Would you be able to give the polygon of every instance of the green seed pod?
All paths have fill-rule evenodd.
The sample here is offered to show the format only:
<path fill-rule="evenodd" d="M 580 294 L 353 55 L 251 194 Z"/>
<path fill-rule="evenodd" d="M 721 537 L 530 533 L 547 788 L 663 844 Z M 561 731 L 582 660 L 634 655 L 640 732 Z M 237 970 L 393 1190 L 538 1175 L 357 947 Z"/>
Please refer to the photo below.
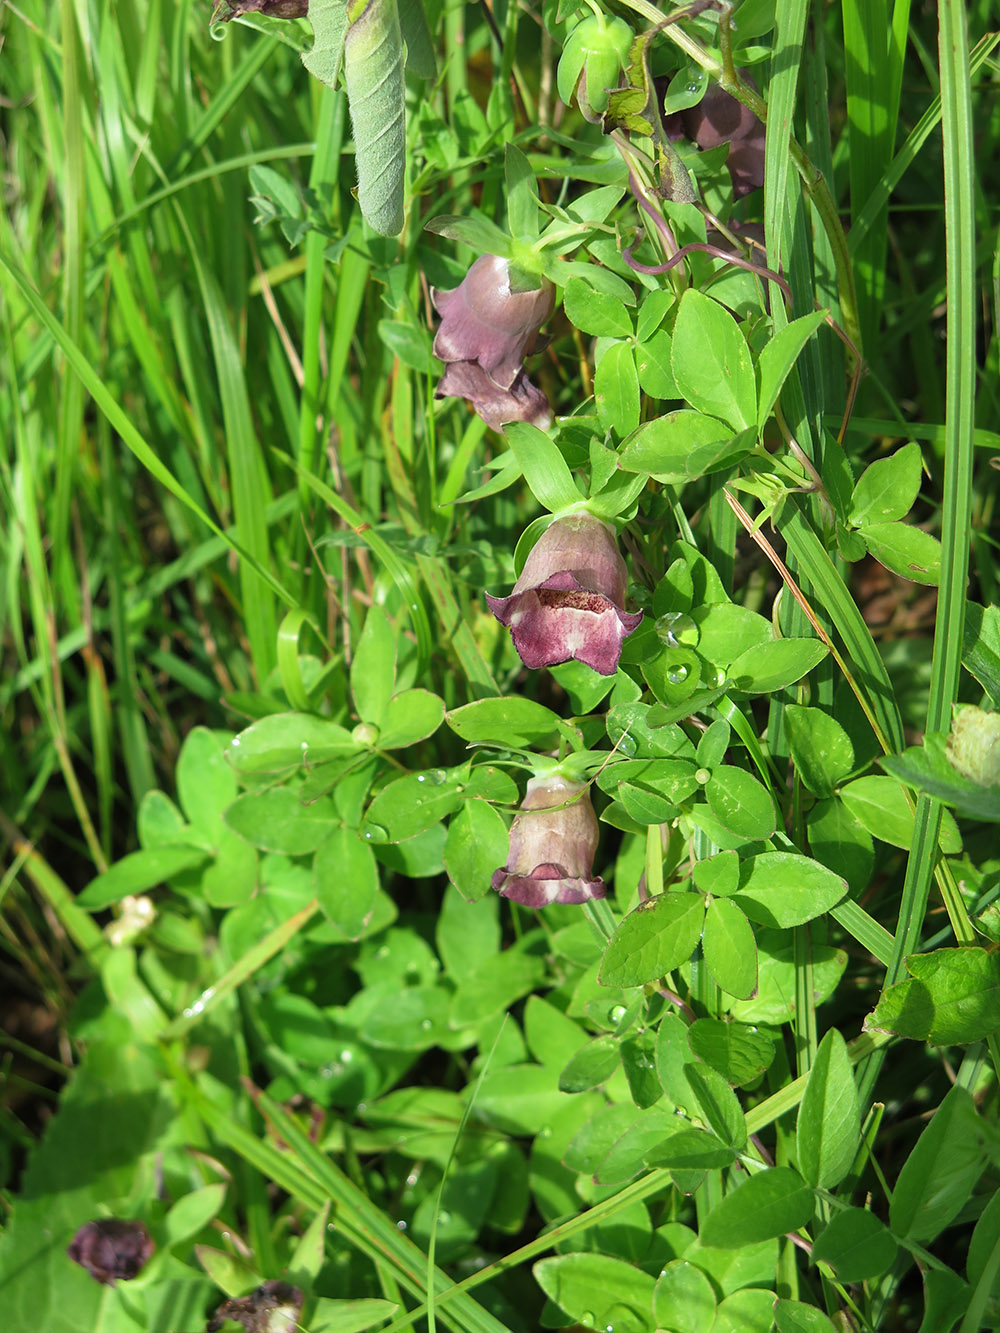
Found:
<path fill-rule="evenodd" d="M 359 202 L 365 221 L 383 236 L 397 235 L 402 230 L 405 157 L 405 127 L 403 49 L 397 0 L 352 0 L 348 7 L 348 26 L 344 48 L 344 76 L 354 133 Z"/>

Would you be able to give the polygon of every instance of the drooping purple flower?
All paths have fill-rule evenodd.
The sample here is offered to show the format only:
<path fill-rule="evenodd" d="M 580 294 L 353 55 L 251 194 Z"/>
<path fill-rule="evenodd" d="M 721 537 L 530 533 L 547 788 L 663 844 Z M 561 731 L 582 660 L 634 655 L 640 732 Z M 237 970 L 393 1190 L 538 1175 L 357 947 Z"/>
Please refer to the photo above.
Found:
<path fill-rule="evenodd" d="M 605 676 L 616 673 L 623 640 L 639 626 L 643 614 L 624 611 L 627 575 L 612 526 L 584 512 L 554 520 L 531 551 L 510 596 L 499 598 L 487 594 L 488 607 L 501 623 L 511 629 L 514 645 L 524 665 L 533 669 L 551 666 L 576 658 Z"/>
<path fill-rule="evenodd" d="M 143 1269 L 155 1250 L 155 1245 L 145 1225 L 141 1221 L 107 1218 L 87 1222 L 79 1228 L 67 1249 L 68 1256 L 87 1271 L 99 1283 L 112 1286 L 119 1280 L 134 1279 Z"/>
<path fill-rule="evenodd" d="M 603 879 L 593 876 L 593 860 L 599 840 L 598 823 L 585 784 L 572 782 L 557 774 L 529 780 L 522 805 L 510 828 L 507 866 L 495 870 L 490 885 L 503 896 L 532 908 L 540 908 L 554 903 L 576 905 L 607 895 Z"/>
<path fill-rule="evenodd" d="M 431 288 L 431 298 L 442 319 L 434 340 L 433 354 L 447 366 L 436 392 L 436 397 L 459 396 L 469 399 L 480 416 L 495 430 L 510 421 L 526 421 L 544 427 L 551 419 L 547 397 L 529 381 L 523 369 L 524 359 L 540 346 L 539 329 L 552 312 L 555 298 L 554 285 L 544 278 L 519 281 L 505 258 L 486 254 L 475 261 L 459 286 L 449 291 Z"/>
<path fill-rule="evenodd" d="M 522 367 L 524 360 L 536 347 L 540 327 L 553 312 L 555 295 L 553 284 L 542 277 L 534 288 L 520 288 L 513 279 L 507 259 L 485 254 L 475 261 L 458 287 L 447 291 L 431 288 L 431 298 L 442 319 L 433 343 L 434 356 L 445 362 L 475 361 L 502 388 L 510 388 Z"/>
<path fill-rule="evenodd" d="M 765 126 L 755 115 L 721 87 L 713 86 L 697 105 L 667 116 L 665 124 L 670 137 L 691 139 L 703 152 L 727 143 L 730 147 L 727 165 L 732 181 L 734 198 L 741 198 L 764 184 Z M 743 73 L 744 80 L 755 88 L 753 80 Z"/>

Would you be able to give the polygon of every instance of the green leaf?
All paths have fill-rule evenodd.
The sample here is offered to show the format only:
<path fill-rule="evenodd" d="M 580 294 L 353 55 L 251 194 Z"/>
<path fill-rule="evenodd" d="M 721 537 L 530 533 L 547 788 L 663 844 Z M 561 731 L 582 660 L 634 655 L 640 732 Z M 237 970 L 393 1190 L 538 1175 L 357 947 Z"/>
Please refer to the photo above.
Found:
<path fill-rule="evenodd" d="M 774 1042 L 770 1036 L 748 1025 L 711 1018 L 696 1019 L 688 1029 L 687 1038 L 693 1053 L 717 1072 L 732 1086 L 740 1086 L 754 1082 L 772 1063 L 775 1053 Z"/>
<path fill-rule="evenodd" d="M 792 321 L 774 335 L 761 351 L 758 364 L 758 372 L 760 385 L 757 418 L 758 429 L 762 429 L 771 413 L 786 379 L 805 345 L 815 332 L 825 322 L 827 311 L 816 311 Z"/>
<path fill-rule="evenodd" d="M 979 783 L 958 772 L 948 757 L 946 737 L 938 734 L 925 734 L 922 746 L 909 747 L 899 755 L 887 756 L 880 761 L 887 772 L 906 785 L 927 793 L 952 806 L 967 817 L 1000 823 L 1000 786 Z"/>
<path fill-rule="evenodd" d="M 760 841 L 768 840 L 776 830 L 776 816 L 774 802 L 766 788 L 747 771 L 730 765 L 725 765 L 716 769 L 704 789 L 709 808 L 724 827 L 744 838 Z"/>
<path fill-rule="evenodd" d="M 405 169 L 405 91 L 402 39 L 396 0 L 370 0 L 358 18 L 348 24 L 343 50 L 344 79 L 354 134 L 359 204 L 365 221 L 383 236 L 396 236 L 402 231 Z"/>
<path fill-rule="evenodd" d="M 564 307 L 567 317 L 576 328 L 591 336 L 621 338 L 630 338 L 633 331 L 632 322 L 625 304 L 615 297 L 596 290 L 582 278 L 573 276 L 566 285 L 564 295 Z"/>
<path fill-rule="evenodd" d="M 725 668 L 750 647 L 773 642 L 773 628 L 766 618 L 737 603 L 721 601 L 694 608 L 690 616 L 698 630 L 698 637 L 692 644 L 704 658 L 715 666 Z"/>
<path fill-rule="evenodd" d="M 186 737 L 178 759 L 176 778 L 179 802 L 193 827 L 205 832 L 214 840 L 219 834 L 219 822 L 225 809 L 237 797 L 238 787 L 236 777 L 226 759 L 224 744 L 218 735 L 203 727 L 195 727 Z"/>
<path fill-rule="evenodd" d="M 351 691 L 358 716 L 365 722 L 380 728 L 394 688 L 396 656 L 395 635 L 383 608 L 376 604 L 368 609 L 363 630 L 357 642 L 350 672 Z"/>
<path fill-rule="evenodd" d="M 437 215 L 424 224 L 426 230 L 467 245 L 481 253 L 491 254 L 510 259 L 513 253 L 513 244 L 510 236 L 474 208 L 465 216 Z"/>
<path fill-rule="evenodd" d="M 359 1333 L 383 1323 L 394 1315 L 400 1307 L 394 1302 L 372 1298 L 364 1298 L 353 1300 L 343 1300 L 321 1297 L 317 1301 L 309 1326 L 311 1333 Z"/>
<path fill-rule="evenodd" d="M 606 1036 L 595 1039 L 574 1053 L 559 1075 L 559 1088 L 568 1093 L 577 1093 L 601 1086 L 620 1066 L 619 1043 L 615 1037 Z"/>
<path fill-rule="evenodd" d="M 203 863 L 209 857 L 205 849 L 189 846 L 164 846 L 144 849 L 127 855 L 92 880 L 76 900 L 78 906 L 89 911 L 99 911 L 129 895 L 139 894 L 171 879 L 176 875 Z"/>
<path fill-rule="evenodd" d="M 799 1107 L 796 1132 L 798 1167 L 805 1180 L 814 1186 L 829 1189 L 840 1183 L 849 1171 L 860 1141 L 860 1109 L 852 1068 L 843 1037 L 837 1029 L 833 1028 L 827 1032 L 819 1046 L 809 1072 L 805 1091 Z"/>
<path fill-rule="evenodd" d="M 682 1259 L 670 1261 L 661 1271 L 653 1294 L 653 1310 L 658 1327 L 677 1333 L 702 1333 L 711 1328 L 715 1316 L 716 1302 L 714 1290 L 708 1278 L 695 1265 Z"/>
<path fill-rule="evenodd" d="M 417 688 L 404 691 L 390 699 L 384 711 L 378 742 L 379 749 L 404 749 L 432 736 L 444 720 L 444 703 L 440 697 L 422 688 Z"/>
<path fill-rule="evenodd" d="M 937 586 L 940 580 L 941 554 L 940 541 L 920 528 L 899 522 L 866 525 L 857 529 L 870 554 L 893 573 L 916 583 Z"/>
<path fill-rule="evenodd" d="M 560 451 L 552 439 L 537 427 L 525 422 L 513 422 L 504 427 L 504 435 L 523 473 L 526 483 L 539 504 L 553 512 L 578 504 L 583 498 Z"/>
<path fill-rule="evenodd" d="M 971 601 L 967 603 L 963 639 L 963 665 L 979 682 L 990 697 L 993 707 L 1000 707 L 1000 607 L 992 606 L 984 608 Z"/>
<path fill-rule="evenodd" d="M 895 778 L 874 775 L 857 779 L 842 787 L 839 794 L 845 805 L 874 837 L 898 847 L 909 848 L 913 841 L 914 814 L 903 790 Z M 939 841 L 942 850 L 951 856 L 961 851 L 962 840 L 953 818 L 947 811 L 943 812 Z"/>
<path fill-rule="evenodd" d="M 874 848 L 871 835 L 838 797 L 819 801 L 807 815 L 809 847 L 816 859 L 846 880 L 855 896 L 859 894 L 869 885 L 874 861 Z"/>
<path fill-rule="evenodd" d="M 368 1012 L 359 1029 L 360 1037 L 372 1046 L 394 1050 L 419 1051 L 441 1045 L 449 1035 L 448 1019 L 450 998 L 449 993 L 440 986 L 395 986 L 391 992 L 381 997 Z"/>
<path fill-rule="evenodd" d="M 196 1235 L 212 1221 L 222 1207 L 226 1193 L 226 1186 L 220 1183 L 203 1187 L 181 1197 L 169 1210 L 163 1224 L 168 1244 L 174 1246 Z"/>
<path fill-rule="evenodd" d="M 866 1021 L 866 1027 L 940 1045 L 959 1044 L 983 1039 L 1000 1028 L 1000 954 L 976 947 L 938 949 L 931 953 L 911 955 L 904 961 L 912 979 L 900 982 L 884 991 L 874 1012 Z"/>
<path fill-rule="evenodd" d="M 359 753 L 362 748 L 346 729 L 328 720 L 302 713 L 284 712 L 270 715 L 253 724 L 233 739 L 226 753 L 227 759 L 238 773 L 249 774 L 275 772 L 305 764 L 314 765 Z"/>
<path fill-rule="evenodd" d="M 429 375 L 434 373 L 434 362 L 431 339 L 427 329 L 408 322 L 401 317 L 380 320 L 377 327 L 380 341 L 405 365 L 422 374 Z"/>
<path fill-rule="evenodd" d="M 535 177 L 527 158 L 515 144 L 508 142 L 505 146 L 505 178 L 508 225 L 512 235 L 520 240 L 531 241 L 539 235 L 539 208 L 536 193 Z"/>
<path fill-rule="evenodd" d="M 828 647 L 818 639 L 804 638 L 783 638 L 772 642 L 755 645 L 743 652 L 730 663 L 728 673 L 731 684 L 741 692 L 751 694 L 773 693 L 800 680 L 827 655 Z"/>
<path fill-rule="evenodd" d="M 625 471 L 649 474 L 658 480 L 669 484 L 687 481 L 710 470 L 712 463 L 729 455 L 735 448 L 733 433 L 726 425 L 714 417 L 686 409 L 681 409 L 664 415 L 642 425 L 624 441 L 619 450 L 619 466 Z"/>
<path fill-rule="evenodd" d="M 316 850 L 313 862 L 317 898 L 325 915 L 349 939 L 358 939 L 371 919 L 379 886 L 378 866 L 370 846 L 360 838 L 355 830 L 343 827 L 334 827 Z"/>
<path fill-rule="evenodd" d="M 772 1291 L 755 1288 L 734 1291 L 720 1303 L 710 1333 L 771 1333 L 773 1309 L 775 1298 Z"/>
<path fill-rule="evenodd" d="M 716 1248 L 731 1249 L 795 1231 L 810 1222 L 814 1209 L 814 1195 L 796 1172 L 787 1167 L 775 1167 L 756 1172 L 713 1207 L 700 1228 L 700 1239 L 703 1244 Z"/>
<path fill-rule="evenodd" d="M 529 699 L 519 696 L 512 696 L 505 698 L 486 698 L 446 712 L 446 721 L 453 731 L 468 743 L 485 742 L 546 748 L 544 742 L 559 735 L 572 736 L 575 732 L 553 711 Z"/>
<path fill-rule="evenodd" d="M 1000 1237 L 1000 1190 L 998 1190 L 986 1205 L 975 1227 L 969 1244 L 966 1262 L 966 1276 L 974 1288 L 982 1278 Z M 1000 1284 L 995 1275 L 990 1295 L 994 1300 L 1000 1292 Z"/>
<path fill-rule="evenodd" d="M 652 1311 L 654 1279 L 640 1269 L 616 1258 L 596 1253 L 564 1254 L 538 1261 L 533 1267 L 534 1276 L 545 1294 L 572 1320 L 592 1329 L 612 1325 L 617 1333 L 649 1333 L 653 1326 Z"/>
<path fill-rule="evenodd" d="M 659 329 L 648 339 L 637 344 L 635 355 L 639 383 L 644 393 L 656 400 L 672 400 L 681 397 L 674 380 L 671 365 L 671 338 L 665 330 Z"/>
<path fill-rule="evenodd" d="M 461 807 L 465 803 L 464 783 L 468 781 L 467 765 L 451 770 L 435 770 L 425 773 L 408 774 L 391 782 L 375 796 L 365 814 L 362 830 L 374 844 L 399 843 L 425 832 Z"/>
<path fill-rule="evenodd" d="M 277 787 L 266 791 L 247 793 L 238 798 L 225 813 L 225 821 L 231 829 L 251 845 L 263 850 L 295 856 L 314 852 L 325 839 L 336 821 L 330 800 L 324 798 L 308 806 L 302 804 L 296 792 L 286 787 Z"/>
<path fill-rule="evenodd" d="M 711 298 L 694 288 L 688 288 L 681 297 L 673 335 L 671 362 L 676 383 L 686 400 L 697 410 L 724 419 L 738 432 L 756 424 L 756 383 L 750 352 L 742 332 L 729 312 Z"/>
<path fill-rule="evenodd" d="M 730 850 L 718 853 L 696 864 L 693 870 L 693 878 L 696 885 L 703 892 L 714 896 L 729 897 L 738 890 L 740 873 L 739 858 L 735 851 Z"/>
<path fill-rule="evenodd" d="M 725 1145 L 738 1151 L 745 1146 L 747 1135 L 745 1117 L 738 1099 L 725 1078 L 713 1068 L 695 1061 L 684 1066 L 684 1072 L 692 1099 L 681 1099 L 680 1104 L 691 1114 L 701 1119 Z"/>
<path fill-rule="evenodd" d="M 785 707 L 785 720 L 791 756 L 799 776 L 809 792 L 820 797 L 830 797 L 838 783 L 850 773 L 855 763 L 854 749 L 848 734 L 832 715 L 819 708 L 790 704 Z"/>
<path fill-rule="evenodd" d="M 850 506 L 849 521 L 855 527 L 892 523 L 905 517 L 912 507 L 920 488 L 922 469 L 922 453 L 919 444 L 912 441 L 887 458 L 876 460 L 865 469 L 854 488 Z"/>
<path fill-rule="evenodd" d="M 670 892 L 647 900 L 627 915 L 618 927 L 605 952 L 599 974 L 600 984 L 610 986 L 636 986 L 655 981 L 689 958 L 700 938 L 705 912 L 704 899 L 698 894 Z"/>
<path fill-rule="evenodd" d="M 685 1127 L 681 1121 L 674 1125 L 665 1133 L 661 1130 L 655 1145 L 646 1150 L 644 1160 L 647 1165 L 665 1167 L 669 1169 L 703 1171 L 731 1165 L 734 1158 L 734 1151 L 710 1131 L 694 1127 Z"/>
<path fill-rule="evenodd" d="M 834 1214 L 829 1224 L 820 1234 L 815 1243 L 812 1257 L 814 1262 L 823 1262 L 830 1265 L 839 1281 L 849 1283 L 865 1281 L 878 1277 L 892 1266 L 897 1252 L 896 1242 L 884 1224 L 867 1209 L 850 1208 Z"/>
<path fill-rule="evenodd" d="M 475 1099 L 475 1115 L 505 1133 L 533 1137 L 561 1111 L 571 1099 L 559 1090 L 557 1084 L 557 1071 L 530 1064 L 516 1064 L 490 1070 L 479 1084 Z"/>
<path fill-rule="evenodd" d="M 781 1299 L 775 1304 L 773 1314 L 777 1333 L 837 1333 L 835 1327 L 829 1318 L 820 1310 L 814 1306 L 793 1300 Z"/>
<path fill-rule="evenodd" d="M 637 429 L 639 422 L 639 385 L 633 348 L 629 342 L 618 342 L 608 347 L 597 366 L 594 378 L 595 401 L 599 420 L 604 430 L 613 429 L 622 437 Z"/>
<path fill-rule="evenodd" d="M 514 946 L 481 961 L 476 971 L 460 980 L 450 1005 L 450 1024 L 455 1030 L 477 1025 L 497 1014 L 507 1011 L 517 1000 L 538 988 L 545 975 L 544 958 L 539 954 L 537 933 L 534 938 L 525 937 Z"/>
<path fill-rule="evenodd" d="M 342 0 L 312 0 L 309 9 L 309 21 L 314 33 L 314 43 L 310 51 L 303 53 L 301 59 L 306 68 L 318 79 L 332 89 L 336 86 L 342 60 L 347 24 L 347 7 Z"/>
<path fill-rule="evenodd" d="M 473 800 L 467 802 L 450 822 L 444 853 L 445 868 L 452 883 L 467 901 L 475 902 L 489 890 L 492 873 L 506 864 L 508 857 L 508 831 L 503 819 L 495 809 L 485 801 Z"/>
<path fill-rule="evenodd" d="M 933 1239 L 955 1218 L 967 1202 L 996 1149 L 994 1128 L 985 1124 L 977 1114 L 972 1096 L 965 1087 L 958 1085 L 952 1087 L 923 1131 L 901 1170 L 890 1201 L 889 1226 L 897 1237 L 924 1243 Z"/>
<path fill-rule="evenodd" d="M 729 901 L 739 904 L 752 920 L 768 926 L 788 927 L 802 924 L 821 915 L 842 899 L 847 891 L 846 882 L 817 861 L 797 854 L 784 852 L 765 852 L 742 863 L 739 891 Z"/>

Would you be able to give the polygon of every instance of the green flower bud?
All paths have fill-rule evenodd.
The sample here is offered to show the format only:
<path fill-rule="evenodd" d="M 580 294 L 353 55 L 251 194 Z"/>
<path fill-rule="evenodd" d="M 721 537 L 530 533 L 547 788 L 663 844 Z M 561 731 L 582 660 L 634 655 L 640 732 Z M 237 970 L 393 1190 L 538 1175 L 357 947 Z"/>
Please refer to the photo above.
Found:
<path fill-rule="evenodd" d="M 953 766 L 965 777 L 984 786 L 1000 786 L 1000 713 L 985 711 L 975 706 L 958 706 L 954 712 L 952 727 L 947 744 L 947 755 Z"/>
<path fill-rule="evenodd" d="M 601 16 L 594 15 L 582 20 L 571 32 L 564 47 L 557 71 L 557 85 L 560 97 L 568 105 L 575 93 L 582 113 L 587 120 L 596 121 L 607 108 L 609 92 L 618 85 L 620 72 L 624 67 L 633 39 L 632 29 L 623 20 L 616 18 L 609 22 Z"/>

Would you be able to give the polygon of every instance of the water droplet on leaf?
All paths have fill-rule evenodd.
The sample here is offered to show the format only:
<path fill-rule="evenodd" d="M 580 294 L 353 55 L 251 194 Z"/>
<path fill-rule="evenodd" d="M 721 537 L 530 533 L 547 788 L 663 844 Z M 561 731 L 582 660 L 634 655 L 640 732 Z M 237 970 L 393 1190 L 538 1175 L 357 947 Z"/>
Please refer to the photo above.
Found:
<path fill-rule="evenodd" d="M 675 685 L 682 684 L 687 678 L 689 674 L 689 669 L 686 664 L 681 663 L 667 670 L 666 677 L 668 682 Z"/>
<path fill-rule="evenodd" d="M 367 824 L 364 829 L 364 839 L 372 843 L 379 844 L 387 843 L 389 836 L 386 830 L 381 826 L 374 824 Z"/>
<path fill-rule="evenodd" d="M 691 616 L 685 613 L 678 612 L 661 615 L 655 622 L 654 629 L 661 642 L 671 648 L 696 646 L 700 637 L 700 630 Z"/>

